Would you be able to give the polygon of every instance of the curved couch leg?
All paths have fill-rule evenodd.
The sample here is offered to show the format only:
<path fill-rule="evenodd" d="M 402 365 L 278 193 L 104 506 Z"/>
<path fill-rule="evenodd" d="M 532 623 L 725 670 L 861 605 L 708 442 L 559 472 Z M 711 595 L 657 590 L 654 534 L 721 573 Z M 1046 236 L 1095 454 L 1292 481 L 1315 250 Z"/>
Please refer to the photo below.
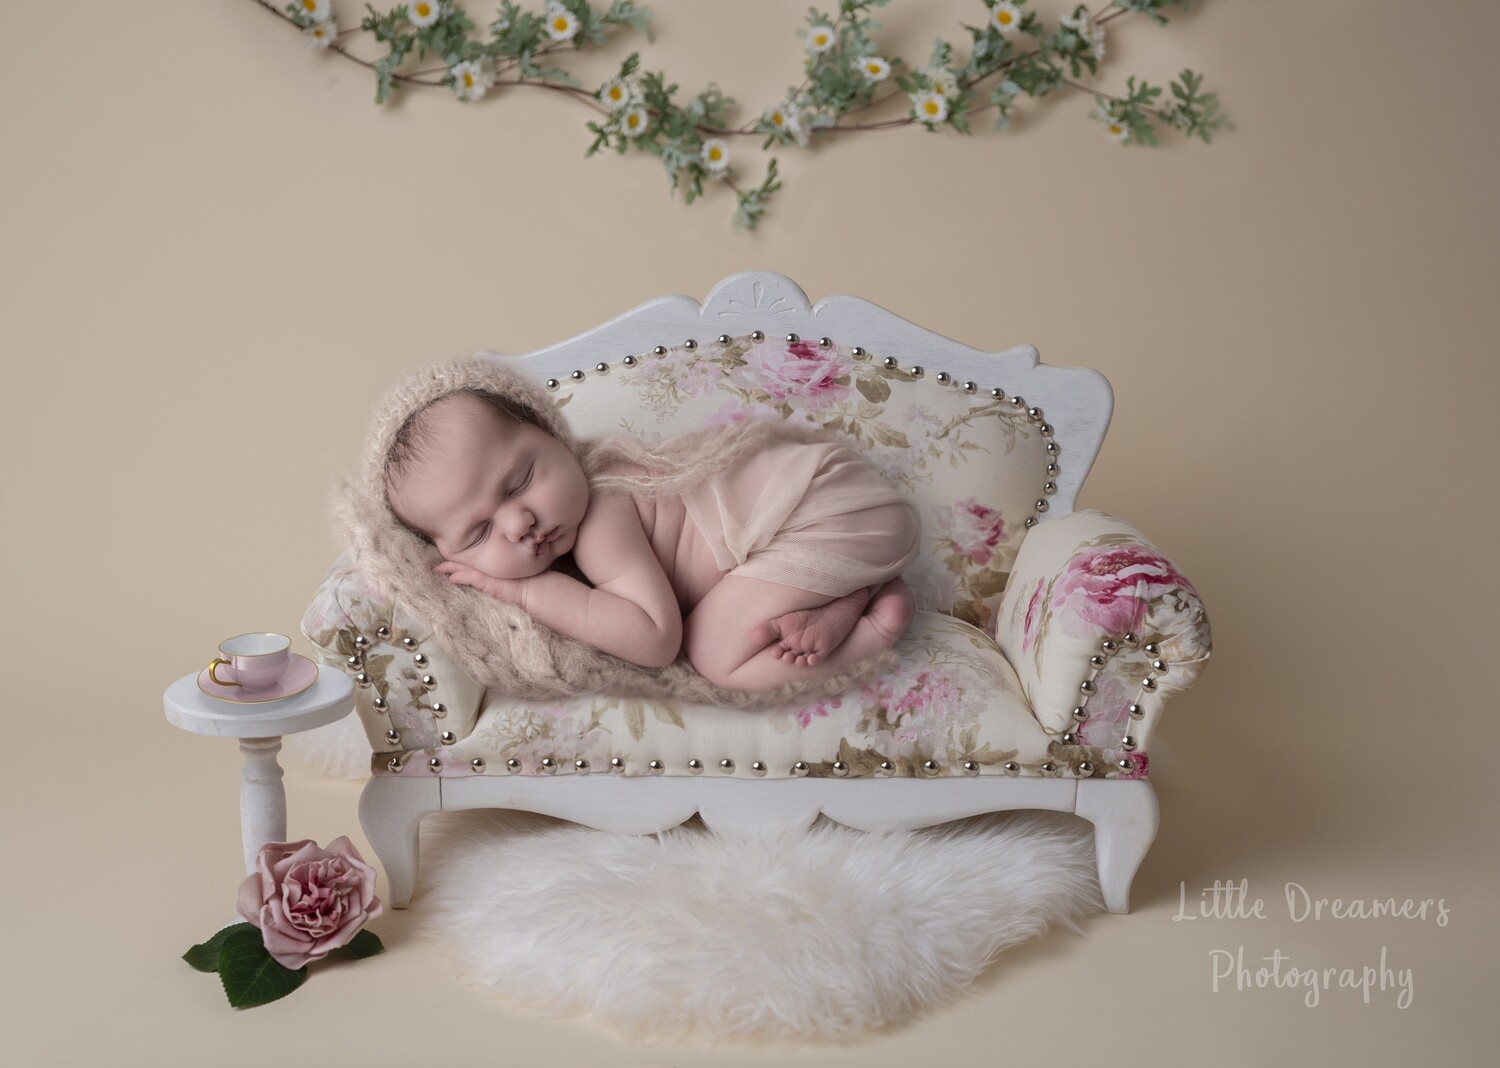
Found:
<path fill-rule="evenodd" d="M 403 779 L 396 776 L 375 776 L 364 787 L 359 804 L 360 825 L 386 872 L 388 884 L 388 904 L 393 908 L 406 908 L 414 890 L 419 860 L 419 829 L 422 816 L 441 809 L 440 783 L 437 779 Z"/>
<path fill-rule="evenodd" d="M 1129 913 L 1129 893 L 1131 882 L 1154 838 L 1159 824 L 1159 806 L 1149 781 L 1141 780 L 1083 780 L 1078 782 L 1076 813 L 1094 824 L 1099 881 L 1106 907 L 1111 913 Z"/>

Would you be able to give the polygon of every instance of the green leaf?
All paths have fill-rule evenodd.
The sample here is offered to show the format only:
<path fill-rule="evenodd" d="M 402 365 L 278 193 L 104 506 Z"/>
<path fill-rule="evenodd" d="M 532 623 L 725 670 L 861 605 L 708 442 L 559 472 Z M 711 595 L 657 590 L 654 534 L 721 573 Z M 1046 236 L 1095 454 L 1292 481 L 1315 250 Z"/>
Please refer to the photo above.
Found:
<path fill-rule="evenodd" d="M 231 933 L 245 929 L 258 930 L 254 925 L 247 922 L 241 922 L 222 929 L 205 942 L 195 945 L 182 955 L 182 959 L 198 970 L 204 972 L 217 972 L 219 953 L 224 942 Z"/>
<path fill-rule="evenodd" d="M 352 959 L 361 959 L 383 952 L 385 947 L 377 935 L 366 929 L 362 929 L 338 952 Z"/>
<path fill-rule="evenodd" d="M 250 930 L 237 930 L 228 935 L 222 944 L 218 960 L 218 971 L 230 1004 L 236 1008 L 254 1007 L 284 997 L 302 984 L 307 976 L 307 967 L 292 971 L 281 964 L 265 949 L 260 931 L 251 926 Z"/>

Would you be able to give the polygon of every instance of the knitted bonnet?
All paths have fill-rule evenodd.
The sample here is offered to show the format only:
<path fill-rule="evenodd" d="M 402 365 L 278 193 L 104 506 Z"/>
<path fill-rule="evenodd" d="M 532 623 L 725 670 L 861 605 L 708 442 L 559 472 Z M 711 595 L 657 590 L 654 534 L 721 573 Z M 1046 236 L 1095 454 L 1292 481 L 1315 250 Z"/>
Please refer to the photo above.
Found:
<path fill-rule="evenodd" d="M 730 707 L 758 707 L 841 693 L 867 677 L 894 668 L 897 654 L 888 649 L 835 676 L 792 683 L 773 691 L 751 693 L 717 687 L 696 672 L 684 653 L 665 668 L 648 668 L 625 661 L 538 623 L 520 608 L 433 573 L 442 556 L 435 547 L 407 528 L 390 508 L 385 489 L 385 463 L 397 435 L 410 416 L 441 398 L 466 389 L 500 394 L 512 406 L 533 412 L 539 425 L 569 447 L 585 469 L 593 442 L 576 440 L 551 396 L 497 353 L 481 349 L 472 355 L 448 360 L 412 372 L 380 396 L 373 411 L 359 473 L 335 487 L 332 510 L 336 530 L 357 569 L 395 606 L 431 627 L 433 637 L 458 668 L 487 687 L 519 699 L 549 699 L 591 693 L 666 697 Z"/>

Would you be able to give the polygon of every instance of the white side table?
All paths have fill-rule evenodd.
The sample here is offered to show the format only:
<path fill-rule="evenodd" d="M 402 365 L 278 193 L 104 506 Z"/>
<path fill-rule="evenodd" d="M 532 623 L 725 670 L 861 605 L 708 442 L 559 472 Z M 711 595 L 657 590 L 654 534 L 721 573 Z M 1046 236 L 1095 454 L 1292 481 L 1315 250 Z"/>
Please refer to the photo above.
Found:
<path fill-rule="evenodd" d="M 286 841 L 287 821 L 283 771 L 277 759 L 283 735 L 312 729 L 338 720 L 353 709 L 353 682 L 347 677 L 320 666 L 317 680 L 307 690 L 286 699 L 259 704 L 239 705 L 210 697 L 198 688 L 196 671 L 173 682 L 163 694 L 166 719 L 173 725 L 201 735 L 238 738 L 245 758 L 241 786 L 241 825 L 247 875 L 255 871 L 258 852 L 266 841 Z"/>

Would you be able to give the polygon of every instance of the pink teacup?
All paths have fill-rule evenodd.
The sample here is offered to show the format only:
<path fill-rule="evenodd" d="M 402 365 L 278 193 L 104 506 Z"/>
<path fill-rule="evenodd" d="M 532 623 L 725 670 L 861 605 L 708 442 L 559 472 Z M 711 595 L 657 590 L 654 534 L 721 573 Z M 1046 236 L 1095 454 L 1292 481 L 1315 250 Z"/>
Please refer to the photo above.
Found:
<path fill-rule="evenodd" d="M 290 639 L 283 634 L 272 632 L 254 632 L 235 636 L 224 640 L 218 647 L 222 656 L 214 658 L 208 669 L 211 681 L 224 686 L 238 686 L 250 692 L 258 692 L 271 688 L 280 680 L 290 663 Z M 229 678 L 219 678 L 216 673 L 223 665 L 228 667 Z"/>

